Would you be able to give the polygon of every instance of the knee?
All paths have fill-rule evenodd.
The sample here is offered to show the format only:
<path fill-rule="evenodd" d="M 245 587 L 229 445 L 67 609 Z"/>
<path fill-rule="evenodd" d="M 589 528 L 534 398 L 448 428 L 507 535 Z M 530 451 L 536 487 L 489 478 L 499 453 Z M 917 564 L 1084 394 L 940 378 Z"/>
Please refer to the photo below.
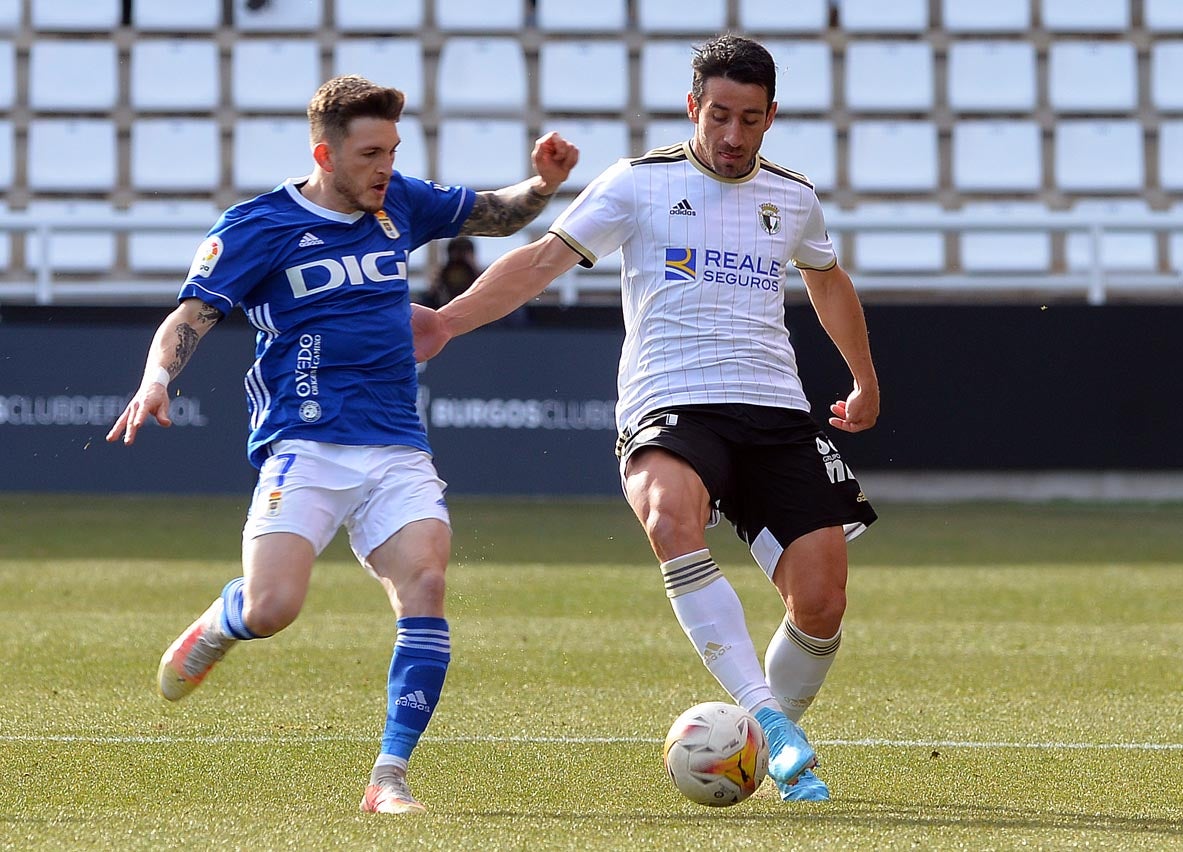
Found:
<path fill-rule="evenodd" d="M 652 507 L 643 520 L 644 529 L 655 553 L 664 560 L 678 557 L 701 547 L 705 524 L 704 520 L 691 517 L 686 512 L 671 512 L 658 507 Z"/>
<path fill-rule="evenodd" d="M 420 565 L 408 572 L 396 586 L 392 600 L 400 616 L 433 615 L 441 615 L 444 608 L 446 582 L 444 563 L 432 563 Z"/>
<path fill-rule="evenodd" d="M 258 636 L 265 637 L 277 634 L 295 621 L 302 606 L 303 598 L 283 590 L 267 590 L 245 595 L 243 603 L 243 620 L 247 627 Z"/>
<path fill-rule="evenodd" d="M 846 595 L 844 589 L 836 588 L 810 595 L 801 596 L 793 601 L 791 616 L 793 623 L 805 634 L 822 639 L 834 636 L 841 626 L 846 606 Z"/>

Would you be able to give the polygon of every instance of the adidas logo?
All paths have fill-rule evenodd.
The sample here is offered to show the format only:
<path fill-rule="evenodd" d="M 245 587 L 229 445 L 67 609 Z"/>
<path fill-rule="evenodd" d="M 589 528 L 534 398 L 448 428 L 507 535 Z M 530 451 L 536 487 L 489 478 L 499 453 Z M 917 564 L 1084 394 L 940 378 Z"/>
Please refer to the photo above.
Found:
<path fill-rule="evenodd" d="M 311 246 L 324 245 L 324 241 L 310 232 L 306 232 L 300 240 L 298 246 L 302 248 Z"/>
<path fill-rule="evenodd" d="M 687 199 L 683 198 L 680 202 L 670 209 L 669 214 L 674 215 L 697 216 L 696 212 L 692 207 Z"/>
<path fill-rule="evenodd" d="M 708 663 L 716 661 L 733 647 L 729 644 L 722 644 L 714 642 L 707 642 L 702 654 L 704 661 Z"/>
<path fill-rule="evenodd" d="M 394 703 L 397 706 L 402 706 L 407 707 L 425 712 L 431 712 L 432 708 L 427 702 L 427 698 L 421 690 L 416 690 L 397 699 Z"/>

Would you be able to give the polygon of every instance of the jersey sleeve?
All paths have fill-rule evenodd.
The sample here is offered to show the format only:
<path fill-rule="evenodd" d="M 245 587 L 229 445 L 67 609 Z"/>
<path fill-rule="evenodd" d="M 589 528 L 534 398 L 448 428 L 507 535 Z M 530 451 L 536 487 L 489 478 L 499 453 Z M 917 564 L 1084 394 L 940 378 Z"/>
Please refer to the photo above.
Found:
<path fill-rule="evenodd" d="M 834 266 L 838 261 L 827 231 L 821 206 L 815 194 L 810 193 L 811 205 L 806 216 L 800 239 L 792 255 L 792 263 L 798 268 L 818 270 L 825 270 Z"/>
<path fill-rule="evenodd" d="M 267 275 L 269 255 L 259 228 L 253 218 L 236 215 L 232 209 L 221 217 L 198 248 L 185 281 L 178 295 L 178 301 L 196 297 L 228 315 L 247 293 Z"/>
<path fill-rule="evenodd" d="M 622 159 L 593 180 L 555 221 L 549 231 L 557 236 L 581 256 L 580 265 L 589 269 L 601 258 L 620 248 L 635 228 L 636 210 L 632 167 L 627 159 Z"/>
<path fill-rule="evenodd" d="M 474 190 L 460 186 L 445 186 L 426 180 L 401 176 L 397 187 L 393 180 L 387 198 L 399 205 L 405 205 L 406 220 L 412 224 L 412 248 L 417 248 L 435 239 L 454 237 L 458 234 L 471 213 L 476 197 Z"/>

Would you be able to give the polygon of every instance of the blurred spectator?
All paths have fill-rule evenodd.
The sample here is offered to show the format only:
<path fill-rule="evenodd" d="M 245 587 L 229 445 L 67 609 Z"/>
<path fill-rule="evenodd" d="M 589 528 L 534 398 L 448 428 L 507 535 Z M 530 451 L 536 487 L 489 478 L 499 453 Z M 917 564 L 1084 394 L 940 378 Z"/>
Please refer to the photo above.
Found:
<path fill-rule="evenodd" d="M 461 236 L 449 240 L 446 249 L 446 259 L 426 295 L 424 303 L 433 308 L 441 307 L 468 289 L 482 271 L 477 265 L 474 242 L 469 238 Z"/>

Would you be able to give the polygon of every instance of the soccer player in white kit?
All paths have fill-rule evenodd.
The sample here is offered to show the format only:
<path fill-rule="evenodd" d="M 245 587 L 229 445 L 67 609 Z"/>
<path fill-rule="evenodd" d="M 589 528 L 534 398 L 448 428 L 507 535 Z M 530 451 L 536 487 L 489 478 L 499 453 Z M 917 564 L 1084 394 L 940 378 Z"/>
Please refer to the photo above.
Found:
<path fill-rule="evenodd" d="M 797 267 L 819 319 L 851 370 L 853 390 L 831 406 L 831 426 L 851 433 L 872 427 L 879 414 L 879 391 L 861 306 L 850 279 L 837 262 L 816 194 L 806 178 L 760 157 L 760 143 L 775 117 L 775 62 L 761 44 L 726 34 L 696 48 L 687 111 L 695 129 L 691 140 L 617 162 L 588 186 L 542 238 L 499 259 L 461 296 L 437 312 L 415 309 L 416 357 L 430 358 L 452 337 L 491 321 L 531 298 L 577 263 L 587 266 L 620 248 L 625 336 L 618 372 L 618 450 L 624 491 L 661 564 L 665 588 L 677 618 L 709 670 L 736 702 L 755 714 L 771 741 L 770 772 L 785 800 L 828 800 L 828 787 L 813 771 L 816 755 L 796 723 L 817 694 L 839 647 L 847 577 L 846 543 L 876 518 L 845 460 L 811 416 L 785 323 L 784 296 L 789 265 Z M 710 555 L 704 532 L 720 513 L 728 518 L 783 598 L 787 615 L 774 631 L 761 668 L 740 601 Z"/>
<path fill-rule="evenodd" d="M 303 605 L 315 559 L 343 525 L 359 561 L 383 586 L 397 617 L 397 635 L 388 678 L 385 729 L 360 809 L 381 814 L 423 812 L 406 782 L 407 763 L 439 700 L 450 657 L 450 629 L 444 614 L 444 577 L 451 537 L 448 509 L 416 405 L 417 380 L 411 333 L 406 254 L 431 240 L 466 234 L 499 236 L 514 233 L 536 216 L 576 163 L 579 151 L 553 132 L 537 141 L 531 156 L 537 176 L 498 191 L 476 192 L 404 176 L 393 168 L 404 94 L 354 75 L 326 81 L 308 104 L 314 172 L 225 211 L 201 246 L 173 311 L 159 327 L 149 351 L 142 384 L 106 438 L 131 444 L 149 417 L 169 426 L 167 384 L 181 372 L 205 334 L 238 305 L 258 331 L 255 358 L 244 380 L 251 420 L 247 454 L 260 473 L 243 534 L 243 576 L 230 581 L 212 605 L 163 653 L 157 683 L 164 698 L 176 701 L 193 691 L 236 642 L 272 636 L 292 623 Z"/>

